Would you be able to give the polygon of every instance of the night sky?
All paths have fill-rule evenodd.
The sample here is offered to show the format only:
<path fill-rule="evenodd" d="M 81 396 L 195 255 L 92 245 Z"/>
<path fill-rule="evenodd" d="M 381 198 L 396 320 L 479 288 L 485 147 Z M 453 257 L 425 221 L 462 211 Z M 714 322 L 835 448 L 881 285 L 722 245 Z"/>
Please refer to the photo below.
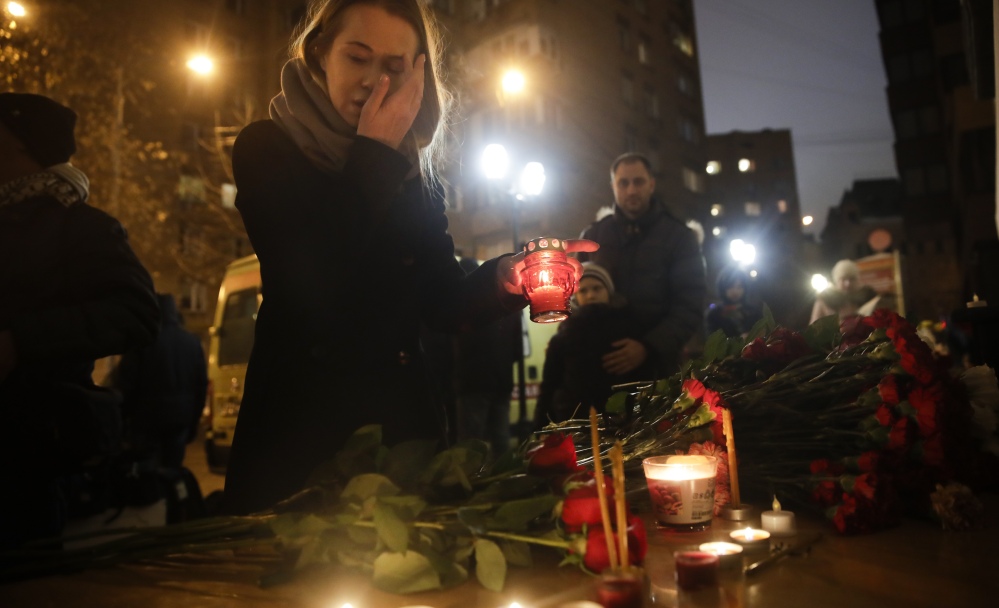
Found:
<path fill-rule="evenodd" d="M 835 206 L 855 179 L 897 176 L 892 149 L 893 136 L 885 93 L 886 82 L 878 41 L 878 26 L 874 0 L 694 0 L 703 84 L 706 127 L 708 134 L 776 128 L 791 128 L 802 215 L 813 214 L 817 222 L 805 231 L 818 235 L 824 225 L 829 206 Z"/>

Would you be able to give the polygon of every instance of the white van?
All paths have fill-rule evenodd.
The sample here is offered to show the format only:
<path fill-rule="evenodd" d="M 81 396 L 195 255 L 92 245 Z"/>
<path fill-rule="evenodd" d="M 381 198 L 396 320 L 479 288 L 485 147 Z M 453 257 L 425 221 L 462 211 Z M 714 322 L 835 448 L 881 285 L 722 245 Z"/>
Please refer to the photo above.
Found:
<path fill-rule="evenodd" d="M 220 290 L 213 325 L 210 329 L 210 338 L 208 356 L 208 396 L 209 422 L 205 446 L 208 463 L 211 469 L 218 472 L 226 467 L 242 398 L 246 371 L 253 343 L 256 317 L 262 297 L 259 263 L 255 254 L 232 262 L 227 266 Z"/>

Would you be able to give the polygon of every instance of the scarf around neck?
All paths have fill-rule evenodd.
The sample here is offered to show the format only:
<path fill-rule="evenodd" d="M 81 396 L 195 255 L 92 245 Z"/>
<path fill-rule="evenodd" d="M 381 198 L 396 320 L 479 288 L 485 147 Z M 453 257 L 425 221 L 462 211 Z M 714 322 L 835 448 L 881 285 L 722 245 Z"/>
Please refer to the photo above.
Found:
<path fill-rule="evenodd" d="M 348 150 L 356 135 L 356 128 L 349 125 L 336 110 L 330 100 L 325 84 L 319 82 L 313 77 L 304 60 L 297 58 L 288 61 L 281 70 L 281 92 L 271 100 L 269 109 L 270 118 L 282 128 L 311 162 L 326 172 L 341 172 L 346 161 Z M 419 163 L 414 146 L 408 145 L 411 137 L 407 138 L 400 150 L 410 161 L 418 172 Z"/>
<path fill-rule="evenodd" d="M 68 207 L 79 202 L 85 202 L 89 195 L 89 180 L 83 172 L 68 163 L 62 163 L 48 168 L 42 171 L 29 174 L 0 185 L 0 207 L 21 202 L 28 199 L 46 196 L 54 198 L 64 206 Z"/>

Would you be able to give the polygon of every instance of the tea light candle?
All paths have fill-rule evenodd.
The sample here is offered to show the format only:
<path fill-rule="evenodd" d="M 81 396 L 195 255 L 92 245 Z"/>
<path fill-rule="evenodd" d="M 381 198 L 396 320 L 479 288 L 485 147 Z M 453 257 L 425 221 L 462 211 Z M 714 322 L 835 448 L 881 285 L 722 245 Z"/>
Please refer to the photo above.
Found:
<path fill-rule="evenodd" d="M 712 586 L 717 584 L 717 573 L 719 565 L 719 556 L 713 553 L 698 551 L 683 551 L 674 553 L 675 563 L 675 574 L 678 587 L 684 590 L 694 590 L 699 588 Z"/>
<path fill-rule="evenodd" d="M 776 536 L 785 536 L 795 534 L 795 521 L 793 512 L 782 510 L 781 505 L 775 496 L 772 504 L 773 510 L 763 511 L 761 515 L 762 528 L 767 531 Z"/>
<path fill-rule="evenodd" d="M 729 536 L 736 542 L 748 549 L 761 547 L 769 544 L 770 533 L 764 530 L 748 527 L 744 529 L 732 531 Z"/>
<path fill-rule="evenodd" d="M 733 565 L 741 560 L 743 549 L 742 545 L 726 542 L 709 542 L 700 544 L 699 550 L 703 552 L 715 554 L 719 557 L 722 566 L 728 566 Z"/>

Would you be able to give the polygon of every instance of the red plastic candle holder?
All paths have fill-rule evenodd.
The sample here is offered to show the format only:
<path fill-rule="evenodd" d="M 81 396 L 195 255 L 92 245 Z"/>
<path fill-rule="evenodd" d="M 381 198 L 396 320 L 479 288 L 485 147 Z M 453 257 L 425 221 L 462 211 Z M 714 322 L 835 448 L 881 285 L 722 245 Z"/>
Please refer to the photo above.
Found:
<path fill-rule="evenodd" d="M 681 589 L 688 591 L 717 585 L 718 581 L 719 556 L 717 554 L 699 551 L 681 551 L 674 554 L 675 562 L 675 571 L 677 586 Z"/>
<path fill-rule="evenodd" d="M 564 249 L 564 242 L 556 238 L 541 237 L 529 241 L 525 247 L 525 267 L 521 272 L 523 290 L 530 303 L 530 319 L 538 323 L 547 323 L 563 321 L 570 315 L 570 299 L 576 288 L 575 269 L 569 262 Z"/>

